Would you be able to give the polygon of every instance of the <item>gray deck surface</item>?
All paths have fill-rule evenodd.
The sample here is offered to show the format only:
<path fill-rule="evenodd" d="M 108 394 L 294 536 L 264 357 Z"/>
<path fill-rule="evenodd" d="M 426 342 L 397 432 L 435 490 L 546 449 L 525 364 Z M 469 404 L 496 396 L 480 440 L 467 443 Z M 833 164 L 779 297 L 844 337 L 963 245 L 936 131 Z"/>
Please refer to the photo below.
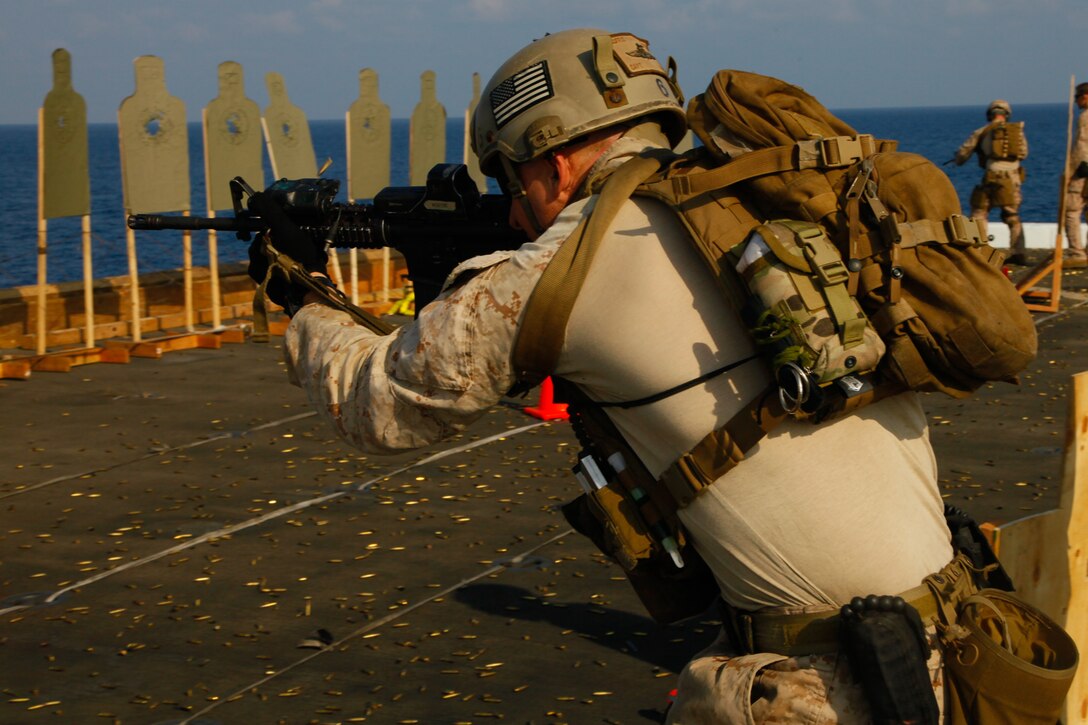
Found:
<path fill-rule="evenodd" d="M 540 424 L 519 409 L 536 398 L 495 406 L 463 437 L 420 451 L 388 458 L 365 456 L 344 445 L 313 415 L 301 391 L 287 384 L 280 359 L 282 340 L 168 353 L 162 359 L 82 366 L 66 374 L 35 373 L 29 381 L 0 382 L 4 421 L 0 445 L 0 723 L 656 723 L 679 670 L 718 630 L 712 614 L 678 626 L 660 627 L 647 618 L 619 570 L 569 529 L 555 506 L 576 494 L 569 472 L 576 443 L 566 423 Z M 1088 368 L 1088 319 L 1084 271 L 1066 274 L 1062 313 L 1037 316 L 1042 352 L 1019 386 L 992 385 L 965 401 L 925 396 L 946 496 L 982 520 L 1009 520 L 1055 507 L 1058 499 L 1069 375 Z"/>

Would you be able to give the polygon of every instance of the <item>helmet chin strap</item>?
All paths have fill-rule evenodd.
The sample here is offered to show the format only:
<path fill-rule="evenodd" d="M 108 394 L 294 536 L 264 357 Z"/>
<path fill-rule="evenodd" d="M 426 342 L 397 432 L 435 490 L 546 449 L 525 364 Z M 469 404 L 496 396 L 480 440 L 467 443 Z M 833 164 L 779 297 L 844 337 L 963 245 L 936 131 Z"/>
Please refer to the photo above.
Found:
<path fill-rule="evenodd" d="M 498 154 L 501 163 L 506 177 L 506 184 L 507 190 L 514 202 L 519 203 L 528 222 L 532 226 L 532 230 L 536 236 L 540 236 L 545 230 L 536 215 L 527 197 L 527 193 L 522 185 L 512 162 L 504 154 Z"/>

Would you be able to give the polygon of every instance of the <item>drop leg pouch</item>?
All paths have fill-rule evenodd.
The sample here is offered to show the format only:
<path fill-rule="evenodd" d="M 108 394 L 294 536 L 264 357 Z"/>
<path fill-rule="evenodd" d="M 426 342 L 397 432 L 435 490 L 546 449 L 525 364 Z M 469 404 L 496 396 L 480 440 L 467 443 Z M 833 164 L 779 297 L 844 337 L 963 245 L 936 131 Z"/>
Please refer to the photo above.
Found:
<path fill-rule="evenodd" d="M 940 626 L 948 695 L 946 714 L 950 725 L 1053 725 L 1060 720 L 1064 702 L 1078 664 L 1078 653 L 1075 643 L 1059 625 L 1042 612 L 1028 604 L 1014 594 L 994 589 L 984 589 L 958 604 L 954 622 Z"/>

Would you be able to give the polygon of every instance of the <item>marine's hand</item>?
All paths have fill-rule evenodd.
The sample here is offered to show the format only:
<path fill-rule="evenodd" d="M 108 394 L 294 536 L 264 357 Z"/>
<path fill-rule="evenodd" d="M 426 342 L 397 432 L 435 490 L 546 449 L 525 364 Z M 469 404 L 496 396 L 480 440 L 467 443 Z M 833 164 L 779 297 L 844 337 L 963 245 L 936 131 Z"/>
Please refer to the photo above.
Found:
<path fill-rule="evenodd" d="M 278 251 L 290 257 L 308 272 L 325 274 L 328 258 L 325 249 L 311 240 L 288 216 L 278 204 L 259 192 L 250 197 L 248 209 L 260 217 L 266 228 L 265 232 L 256 236 L 248 249 L 249 259 L 248 275 L 259 285 L 264 281 L 269 272 L 269 261 L 266 240 L 272 243 Z M 281 269 L 274 268 L 265 291 L 267 298 L 289 311 L 300 306 L 306 288 L 291 284 Z"/>
<path fill-rule="evenodd" d="M 278 251 L 287 255 L 304 267 L 307 271 L 325 273 L 328 261 L 328 254 L 321 245 L 316 243 L 293 222 L 281 206 L 262 192 L 258 192 L 250 197 L 247 208 L 261 218 L 266 228 L 266 234 Z M 251 264 L 254 255 L 251 248 Z"/>
<path fill-rule="evenodd" d="M 269 262 L 265 246 L 265 239 L 262 234 L 258 234 L 250 245 L 248 251 L 249 259 L 248 274 L 258 285 L 262 284 L 265 280 L 269 270 Z M 273 302 L 282 307 L 286 308 L 287 294 L 289 287 L 289 283 L 280 269 L 276 268 L 269 279 L 265 291 L 265 296 Z"/>

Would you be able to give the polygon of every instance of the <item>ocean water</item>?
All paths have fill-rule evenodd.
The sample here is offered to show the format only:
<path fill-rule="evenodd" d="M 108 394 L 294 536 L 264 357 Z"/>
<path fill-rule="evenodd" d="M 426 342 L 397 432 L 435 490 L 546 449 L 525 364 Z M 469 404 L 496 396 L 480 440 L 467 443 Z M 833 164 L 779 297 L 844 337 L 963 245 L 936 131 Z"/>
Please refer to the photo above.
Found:
<path fill-rule="evenodd" d="M 0 287 L 34 284 L 37 280 L 36 238 L 37 234 L 37 128 L 32 125 L 0 125 Z M 939 164 L 951 158 L 958 145 L 976 128 L 986 123 L 982 107 L 839 110 L 838 115 L 861 132 L 899 140 L 901 150 L 921 154 Z M 127 274 L 125 235 L 117 127 L 112 124 L 90 124 L 89 131 L 94 275 L 101 277 Z M 1013 119 L 1025 121 L 1030 153 L 1025 165 L 1027 172 L 1021 216 L 1027 222 L 1054 222 L 1057 216 L 1059 180 L 1067 134 L 1068 110 L 1064 104 L 1016 105 Z M 48 278 L 50 282 L 74 281 L 83 278 L 79 218 L 48 220 Z M 181 232 L 138 232 L 137 238 L 140 273 L 181 267 Z M 320 120 L 309 123 L 318 164 L 327 157 L 334 161 L 326 176 L 343 179 L 346 169 L 343 120 Z M 408 119 L 394 119 L 392 125 L 391 186 L 408 184 Z M 189 140 L 193 214 L 200 214 L 204 196 L 202 136 L 199 123 L 189 124 Z M 966 208 L 970 192 L 981 174 L 973 159 L 962 167 L 944 166 Z M 451 114 L 447 127 L 447 161 L 462 162 L 464 122 L 459 114 Z M 229 234 L 219 235 L 220 262 L 239 261 L 246 257 L 246 245 Z M 207 264 L 206 234 L 193 233 L 193 259 L 195 265 Z M 273 179 L 266 155 L 265 179 Z"/>

